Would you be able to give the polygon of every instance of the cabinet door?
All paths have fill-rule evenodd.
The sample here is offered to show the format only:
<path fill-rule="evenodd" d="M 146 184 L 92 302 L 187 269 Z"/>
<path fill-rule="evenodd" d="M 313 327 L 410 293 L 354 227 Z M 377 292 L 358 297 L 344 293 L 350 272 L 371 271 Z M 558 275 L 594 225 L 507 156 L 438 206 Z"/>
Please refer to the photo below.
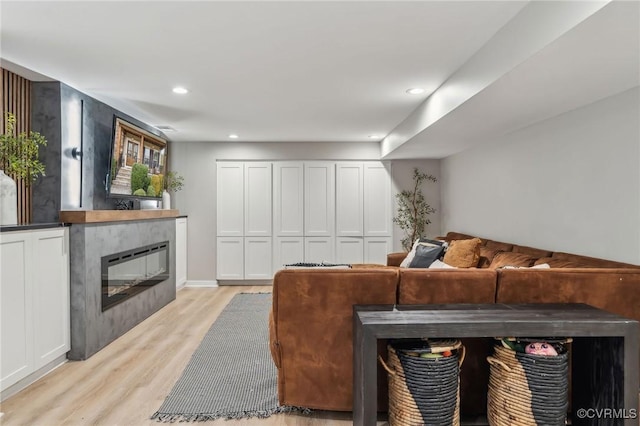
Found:
<path fill-rule="evenodd" d="M 244 185 L 244 222 L 244 236 L 271 236 L 272 216 L 272 194 L 271 163 L 255 162 L 257 163 L 245 163 L 244 176 L 245 180 Z"/>
<path fill-rule="evenodd" d="M 364 263 L 372 263 L 386 265 L 387 259 L 387 254 L 392 252 L 392 237 L 364 237 Z"/>
<path fill-rule="evenodd" d="M 304 240 L 305 246 L 304 248 L 305 262 L 318 263 L 326 262 L 329 263 L 334 263 L 335 259 L 334 252 L 334 237 L 306 237 Z"/>
<path fill-rule="evenodd" d="M 42 231 L 32 234 L 34 243 L 34 355 L 35 369 L 42 367 L 67 352 L 70 348 L 70 296 L 69 273 L 68 238 L 67 228 L 48 231 Z"/>
<path fill-rule="evenodd" d="M 313 162 L 309 163 L 305 163 L 305 174 L 304 178 L 305 190 L 305 236 L 325 236 L 329 237 L 334 235 L 335 205 L 335 164 L 324 162 Z"/>
<path fill-rule="evenodd" d="M 175 269 L 176 281 L 176 287 L 183 287 L 187 280 L 187 218 L 178 218 L 176 221 L 176 265 Z"/>
<path fill-rule="evenodd" d="M 274 220 L 274 224 L 273 235 L 277 237 L 284 237 L 303 236 L 304 228 L 304 168 L 303 163 L 295 162 L 297 163 L 276 163 L 273 165 L 274 171 L 274 204 L 273 208 Z"/>
<path fill-rule="evenodd" d="M 304 245 L 302 237 L 274 237 L 273 261 L 273 272 L 277 271 L 283 268 L 284 265 L 298 263 L 304 261 Z"/>
<path fill-rule="evenodd" d="M 363 163 L 342 163 L 340 162 L 336 164 L 336 236 L 363 236 Z"/>
<path fill-rule="evenodd" d="M 29 268 L 28 260 L 31 256 L 32 246 L 28 237 L 29 233 L 1 233 L 0 238 L 0 390 L 4 390 L 32 372 L 33 368 L 33 315 L 31 273 L 35 268 Z"/>
<path fill-rule="evenodd" d="M 392 205 L 390 164 L 389 166 L 379 162 L 372 162 L 364 164 L 364 236 L 368 236 L 372 237 L 379 236 L 392 236 Z"/>
<path fill-rule="evenodd" d="M 345 263 L 350 264 L 363 263 L 364 259 L 364 255 L 363 246 L 364 242 L 362 237 L 336 237 L 336 263 Z"/>
<path fill-rule="evenodd" d="M 244 163 L 239 163 L 217 162 L 217 235 L 225 237 L 243 237 L 244 229 Z"/>
<path fill-rule="evenodd" d="M 244 278 L 244 242 L 242 237 L 219 237 L 217 240 L 217 250 L 216 257 L 217 261 L 216 276 L 217 280 L 240 280 Z"/>
<path fill-rule="evenodd" d="M 244 277 L 246 280 L 255 279 L 272 279 L 273 275 L 272 266 L 272 238 L 268 237 L 246 237 L 244 243 L 245 260 L 244 265 Z"/>

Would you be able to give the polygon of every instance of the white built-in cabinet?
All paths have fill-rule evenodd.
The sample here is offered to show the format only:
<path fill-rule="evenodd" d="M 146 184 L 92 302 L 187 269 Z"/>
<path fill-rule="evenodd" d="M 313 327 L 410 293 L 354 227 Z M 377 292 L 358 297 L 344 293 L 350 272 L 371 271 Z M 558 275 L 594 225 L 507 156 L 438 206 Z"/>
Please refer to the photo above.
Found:
<path fill-rule="evenodd" d="M 70 350 L 70 302 L 68 242 L 68 228 L 49 229 L 3 232 L 0 236 L 0 390 L 5 390 L 31 374 L 64 356 Z"/>
<path fill-rule="evenodd" d="M 176 288 L 182 288 L 187 282 L 187 217 L 181 217 L 176 219 L 176 264 L 175 268 L 176 282 Z"/>
<path fill-rule="evenodd" d="M 392 250 L 392 214 L 391 175 L 387 165 L 380 162 L 303 161 L 284 161 L 280 162 L 217 162 L 217 204 L 217 280 L 232 280 L 271 279 L 274 272 L 286 264 L 301 262 L 358 263 L 385 263 L 387 254 Z"/>

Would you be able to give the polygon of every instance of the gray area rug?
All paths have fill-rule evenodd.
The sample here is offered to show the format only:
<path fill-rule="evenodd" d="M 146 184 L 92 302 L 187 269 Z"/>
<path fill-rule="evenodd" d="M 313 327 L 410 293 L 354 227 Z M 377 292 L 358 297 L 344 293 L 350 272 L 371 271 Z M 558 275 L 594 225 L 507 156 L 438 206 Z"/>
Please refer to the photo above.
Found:
<path fill-rule="evenodd" d="M 282 407 L 278 405 L 277 392 L 277 371 L 270 354 L 268 344 L 268 316 L 271 305 L 271 294 L 239 294 L 234 297 L 221 313 L 205 336 L 186 367 L 182 375 L 160 408 L 151 418 L 163 422 L 186 421 L 203 421 L 221 418 L 234 419 L 252 417 L 267 417 L 275 413 L 293 411 L 293 407 Z"/>

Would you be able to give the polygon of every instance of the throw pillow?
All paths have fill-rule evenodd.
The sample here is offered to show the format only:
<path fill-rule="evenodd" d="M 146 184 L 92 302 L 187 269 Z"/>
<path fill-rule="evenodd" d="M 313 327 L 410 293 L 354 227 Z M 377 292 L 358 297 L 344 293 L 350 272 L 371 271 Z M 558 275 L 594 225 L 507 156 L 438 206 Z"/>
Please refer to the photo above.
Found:
<path fill-rule="evenodd" d="M 427 268 L 436 260 L 441 256 L 444 250 L 444 247 L 437 245 L 428 245 L 418 244 L 415 255 L 408 268 Z"/>
<path fill-rule="evenodd" d="M 533 265 L 536 259 L 528 255 L 520 253 L 508 252 L 499 252 L 493 259 L 489 267 L 492 269 L 500 268 L 506 266 L 529 267 Z"/>
<path fill-rule="evenodd" d="M 478 268 L 488 268 L 490 265 L 493 259 L 501 250 L 497 249 L 488 248 L 484 246 L 480 246 L 480 257 L 478 265 Z"/>
<path fill-rule="evenodd" d="M 435 247 L 443 246 L 445 250 L 447 245 L 444 241 L 432 240 L 424 238 L 420 238 L 415 241 L 412 248 L 405 258 L 398 267 L 405 268 L 409 268 L 411 263 L 414 258 L 416 253 L 417 247 L 421 245 L 424 246 L 437 246 Z M 443 251 L 440 255 L 442 255 Z"/>
<path fill-rule="evenodd" d="M 449 265 L 439 260 L 435 260 L 429 267 L 429 269 L 457 269 L 456 267 Z"/>
<path fill-rule="evenodd" d="M 477 238 L 466 240 L 455 240 L 450 243 L 443 260 L 445 263 L 455 267 L 466 268 L 476 267 L 478 264 L 480 253 L 481 240 Z"/>

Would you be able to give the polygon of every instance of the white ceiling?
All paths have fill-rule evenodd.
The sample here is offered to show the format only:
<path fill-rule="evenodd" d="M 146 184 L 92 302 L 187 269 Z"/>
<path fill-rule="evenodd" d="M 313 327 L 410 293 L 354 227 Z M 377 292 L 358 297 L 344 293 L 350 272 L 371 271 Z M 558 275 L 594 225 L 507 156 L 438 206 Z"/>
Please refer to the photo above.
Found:
<path fill-rule="evenodd" d="M 229 141 L 228 134 L 237 133 L 240 141 L 372 142 L 368 135 L 391 135 L 438 88 L 487 45 L 497 33 L 532 4 L 519 1 L 350 1 L 226 2 L 216 1 L 40 2 L 3 0 L 0 4 L 0 56 L 4 67 L 11 69 L 14 64 L 61 81 L 151 125 L 169 125 L 178 131 L 167 135 L 171 141 Z M 501 118 L 488 126 L 487 138 L 544 118 L 545 104 L 557 100 L 556 114 L 638 83 L 638 62 L 632 50 L 637 49 L 638 18 L 625 13 L 582 30 L 584 25 L 574 25 L 583 32 L 556 54 L 560 41 L 572 31 L 505 72 L 474 98 L 467 101 L 470 117 L 481 111 L 490 119 L 494 95 Z M 520 100 L 528 109 L 510 120 L 511 99 L 504 99 L 505 84 L 514 81 L 539 87 L 546 77 L 524 78 L 575 51 L 588 58 L 577 62 L 563 60 L 563 75 L 571 75 L 600 57 L 589 58 L 594 37 L 614 31 L 598 49 L 610 49 L 609 43 L 623 43 L 619 56 L 631 54 L 632 58 L 609 66 L 617 71 L 581 78 L 564 94 L 563 84 L 554 85 L 553 93 L 537 96 L 538 90 L 523 90 Z M 437 144 L 427 127 L 409 138 L 388 158 L 439 158 L 468 147 L 473 128 L 461 136 L 459 128 L 450 136 L 460 143 Z M 453 117 L 465 108 L 458 108 L 444 117 L 451 124 L 436 129 L 438 142 L 455 126 Z M 599 86 L 613 77 L 617 82 L 590 96 L 574 96 L 589 90 L 592 77 Z M 425 95 L 407 96 L 405 90 L 415 86 L 427 89 Z M 190 94 L 180 96 L 170 92 L 176 84 L 189 88 Z"/>

